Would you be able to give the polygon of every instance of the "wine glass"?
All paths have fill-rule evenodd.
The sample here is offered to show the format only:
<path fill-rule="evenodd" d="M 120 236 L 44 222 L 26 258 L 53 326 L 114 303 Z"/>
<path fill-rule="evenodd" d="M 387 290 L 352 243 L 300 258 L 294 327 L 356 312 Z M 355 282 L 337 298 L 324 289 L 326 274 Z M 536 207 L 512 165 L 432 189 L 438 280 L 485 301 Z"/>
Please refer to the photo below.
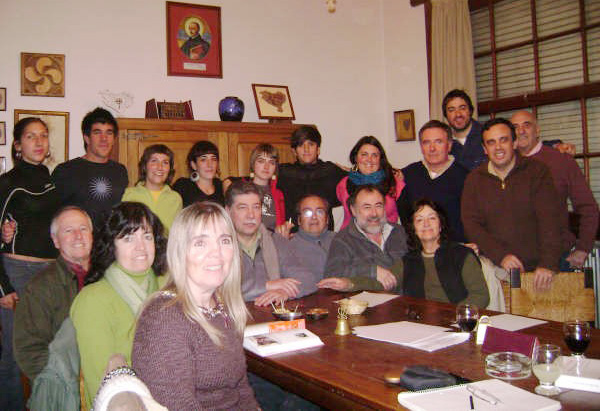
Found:
<path fill-rule="evenodd" d="M 456 307 L 456 319 L 457 323 L 463 332 L 472 332 L 476 326 L 479 318 L 479 311 L 477 306 L 468 304 L 462 304 Z"/>
<path fill-rule="evenodd" d="M 533 356 L 533 364 L 532 371 L 539 380 L 540 384 L 535 389 L 535 393 L 546 396 L 552 396 L 560 393 L 560 389 L 554 385 L 555 380 L 559 377 L 561 371 L 560 368 L 560 360 L 559 358 L 561 354 L 560 347 L 550 344 L 542 344 L 535 348 Z"/>
<path fill-rule="evenodd" d="M 573 321 L 566 321 L 563 325 L 564 338 L 565 342 L 572 354 L 572 356 L 580 356 L 582 357 L 590 342 L 591 338 L 591 330 L 590 325 L 588 322 L 580 320 L 575 320 Z"/>

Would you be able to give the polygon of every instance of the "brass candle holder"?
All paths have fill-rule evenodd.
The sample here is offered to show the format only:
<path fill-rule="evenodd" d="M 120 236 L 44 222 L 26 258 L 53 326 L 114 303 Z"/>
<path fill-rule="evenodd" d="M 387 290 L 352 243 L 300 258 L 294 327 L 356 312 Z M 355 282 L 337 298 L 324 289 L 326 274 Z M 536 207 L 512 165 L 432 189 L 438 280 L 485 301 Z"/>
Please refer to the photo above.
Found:
<path fill-rule="evenodd" d="M 348 322 L 348 316 L 347 312 L 340 307 L 339 309 L 338 307 L 338 319 L 335 331 L 333 332 L 337 335 L 341 335 L 341 336 L 350 334 L 351 332 Z"/>

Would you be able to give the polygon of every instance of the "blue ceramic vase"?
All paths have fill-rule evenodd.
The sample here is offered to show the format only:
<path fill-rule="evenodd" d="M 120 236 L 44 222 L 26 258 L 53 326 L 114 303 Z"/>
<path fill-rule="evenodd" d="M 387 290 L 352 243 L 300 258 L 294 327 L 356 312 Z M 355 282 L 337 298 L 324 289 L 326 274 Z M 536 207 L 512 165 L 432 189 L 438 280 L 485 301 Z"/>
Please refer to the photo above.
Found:
<path fill-rule="evenodd" d="M 229 96 L 222 99 L 219 104 L 219 114 L 222 121 L 241 121 L 243 117 L 244 113 L 244 104 L 242 100 L 237 97 Z"/>

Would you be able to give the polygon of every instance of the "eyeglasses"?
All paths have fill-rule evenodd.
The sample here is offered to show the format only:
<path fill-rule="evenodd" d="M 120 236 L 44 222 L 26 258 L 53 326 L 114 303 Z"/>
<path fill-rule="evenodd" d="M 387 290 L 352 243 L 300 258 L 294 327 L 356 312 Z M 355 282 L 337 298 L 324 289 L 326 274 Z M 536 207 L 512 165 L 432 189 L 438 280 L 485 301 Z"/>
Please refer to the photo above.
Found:
<path fill-rule="evenodd" d="M 301 215 L 305 218 L 309 218 L 313 217 L 314 214 L 318 217 L 323 217 L 327 214 L 325 210 L 321 208 L 317 208 L 316 210 L 308 209 L 306 209 L 302 210 Z"/>

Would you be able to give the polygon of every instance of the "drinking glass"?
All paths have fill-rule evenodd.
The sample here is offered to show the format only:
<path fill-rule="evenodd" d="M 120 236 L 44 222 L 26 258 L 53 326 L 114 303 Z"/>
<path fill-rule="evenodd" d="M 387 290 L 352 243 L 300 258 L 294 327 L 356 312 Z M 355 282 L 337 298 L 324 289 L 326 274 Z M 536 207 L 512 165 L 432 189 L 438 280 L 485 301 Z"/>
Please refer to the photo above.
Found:
<path fill-rule="evenodd" d="M 457 323 L 463 332 L 472 332 L 476 326 L 479 318 L 479 311 L 477 306 L 468 304 L 462 304 L 457 307 L 456 312 L 456 319 Z"/>
<path fill-rule="evenodd" d="M 588 322 L 580 320 L 576 320 L 572 321 L 568 321 L 563 324 L 564 339 L 567 346 L 572 353 L 573 356 L 580 356 L 582 357 L 590 342 L 591 338 L 591 329 Z"/>
<path fill-rule="evenodd" d="M 539 380 L 540 384 L 535 389 L 535 393 L 546 396 L 552 396 L 560 393 L 560 389 L 554 385 L 555 380 L 559 377 L 561 371 L 559 358 L 561 354 L 560 347 L 550 344 L 542 344 L 535 348 L 533 356 L 532 369 L 534 374 Z"/>

